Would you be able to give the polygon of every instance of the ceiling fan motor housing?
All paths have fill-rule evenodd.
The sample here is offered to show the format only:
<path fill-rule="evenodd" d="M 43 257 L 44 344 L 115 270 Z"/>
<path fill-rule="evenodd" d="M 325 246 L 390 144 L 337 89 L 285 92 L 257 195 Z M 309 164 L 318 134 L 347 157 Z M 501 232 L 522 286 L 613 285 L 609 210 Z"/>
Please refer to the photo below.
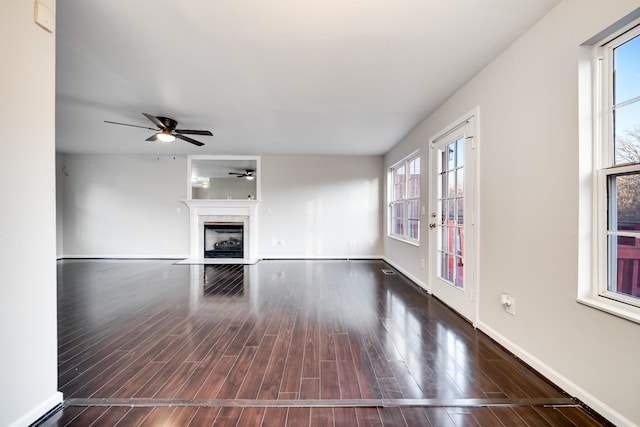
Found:
<path fill-rule="evenodd" d="M 157 116 L 156 118 L 163 124 L 165 128 L 172 130 L 174 130 L 177 126 L 177 121 L 173 119 L 170 118 Z"/>

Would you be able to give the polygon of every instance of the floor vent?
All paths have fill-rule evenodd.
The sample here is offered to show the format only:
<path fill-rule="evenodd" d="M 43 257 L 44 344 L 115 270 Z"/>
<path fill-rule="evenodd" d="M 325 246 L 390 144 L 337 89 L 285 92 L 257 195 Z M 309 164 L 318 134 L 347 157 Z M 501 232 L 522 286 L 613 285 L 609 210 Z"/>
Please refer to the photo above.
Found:
<path fill-rule="evenodd" d="M 394 275 L 396 274 L 395 271 L 394 271 L 390 269 L 382 269 L 383 274 L 388 275 Z"/>

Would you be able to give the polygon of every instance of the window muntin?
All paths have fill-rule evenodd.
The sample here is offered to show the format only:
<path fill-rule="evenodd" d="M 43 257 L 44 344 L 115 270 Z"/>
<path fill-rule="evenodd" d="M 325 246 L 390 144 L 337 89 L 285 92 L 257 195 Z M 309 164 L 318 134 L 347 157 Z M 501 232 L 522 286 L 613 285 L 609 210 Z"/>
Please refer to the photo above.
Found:
<path fill-rule="evenodd" d="M 601 125 L 603 132 L 600 138 L 601 151 L 600 163 L 596 167 L 599 171 L 599 191 L 597 199 L 599 204 L 599 216 L 605 220 L 599 222 L 601 228 L 597 231 L 600 256 L 598 262 L 601 273 L 598 278 L 598 296 L 640 307 L 640 26 L 598 48 L 598 57 L 602 65 L 600 86 L 602 90 Z"/>
<path fill-rule="evenodd" d="M 390 214 L 389 235 L 404 240 L 415 242 L 419 242 L 420 234 L 420 161 L 419 153 L 411 156 L 390 168 L 391 183 L 392 185 L 390 197 Z"/>

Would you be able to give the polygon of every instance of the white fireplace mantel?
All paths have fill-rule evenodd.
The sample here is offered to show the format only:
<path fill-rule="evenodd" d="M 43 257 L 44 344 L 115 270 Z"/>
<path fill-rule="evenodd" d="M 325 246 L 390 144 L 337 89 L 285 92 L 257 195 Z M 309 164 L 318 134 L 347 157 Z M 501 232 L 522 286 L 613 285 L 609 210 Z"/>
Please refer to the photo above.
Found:
<path fill-rule="evenodd" d="M 189 207 L 190 217 L 189 233 L 190 237 L 190 257 L 188 261 L 192 263 L 205 262 L 204 253 L 204 222 L 242 222 L 244 226 L 244 254 L 243 263 L 257 263 L 257 208 L 260 201 L 254 200 L 238 200 L 184 199 L 183 202 Z"/>

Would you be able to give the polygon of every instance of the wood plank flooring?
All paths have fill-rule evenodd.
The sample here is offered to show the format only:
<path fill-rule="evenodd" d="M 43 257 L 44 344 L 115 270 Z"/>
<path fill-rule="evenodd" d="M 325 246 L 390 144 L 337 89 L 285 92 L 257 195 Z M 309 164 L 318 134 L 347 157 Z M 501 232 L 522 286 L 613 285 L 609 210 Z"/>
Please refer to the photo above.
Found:
<path fill-rule="evenodd" d="M 254 265 L 177 265 L 170 261 L 95 260 L 66 260 L 58 262 L 59 388 L 65 396 L 65 407 L 40 424 L 44 426 L 501 426 L 595 426 L 607 424 L 517 360 L 437 300 L 418 289 L 402 275 L 386 275 L 380 270 L 391 267 L 380 261 L 263 261 Z"/>

